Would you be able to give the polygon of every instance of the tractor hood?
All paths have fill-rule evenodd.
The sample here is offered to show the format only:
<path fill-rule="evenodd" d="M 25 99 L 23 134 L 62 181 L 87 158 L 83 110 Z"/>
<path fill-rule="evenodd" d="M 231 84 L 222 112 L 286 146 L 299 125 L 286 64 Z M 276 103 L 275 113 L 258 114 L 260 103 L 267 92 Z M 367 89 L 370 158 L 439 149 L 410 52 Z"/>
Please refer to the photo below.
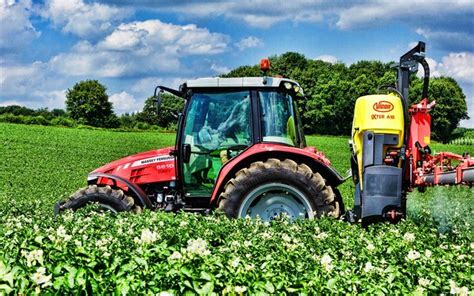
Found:
<path fill-rule="evenodd" d="M 168 147 L 161 149 L 148 151 L 133 155 L 114 161 L 96 169 L 90 174 L 99 173 L 103 173 L 115 175 L 127 179 L 136 184 L 147 183 L 156 183 L 169 181 L 173 181 L 176 179 L 175 166 L 175 157 L 170 155 L 170 153 L 175 147 Z"/>

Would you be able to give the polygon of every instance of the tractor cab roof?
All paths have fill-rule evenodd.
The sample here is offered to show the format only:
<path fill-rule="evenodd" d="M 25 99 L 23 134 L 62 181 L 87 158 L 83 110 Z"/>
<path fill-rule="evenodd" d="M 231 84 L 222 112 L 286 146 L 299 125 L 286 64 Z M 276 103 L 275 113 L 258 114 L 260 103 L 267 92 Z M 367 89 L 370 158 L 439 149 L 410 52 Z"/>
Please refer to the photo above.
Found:
<path fill-rule="evenodd" d="M 229 78 L 225 78 L 216 77 L 212 78 L 200 78 L 186 81 L 183 85 L 187 88 L 227 88 L 225 87 L 234 88 L 244 88 L 248 87 L 269 88 L 273 88 L 282 86 L 286 82 L 290 83 L 292 87 L 297 86 L 298 88 L 298 92 L 303 96 L 303 91 L 299 84 L 295 81 L 286 78 L 274 77 L 249 77 Z"/>

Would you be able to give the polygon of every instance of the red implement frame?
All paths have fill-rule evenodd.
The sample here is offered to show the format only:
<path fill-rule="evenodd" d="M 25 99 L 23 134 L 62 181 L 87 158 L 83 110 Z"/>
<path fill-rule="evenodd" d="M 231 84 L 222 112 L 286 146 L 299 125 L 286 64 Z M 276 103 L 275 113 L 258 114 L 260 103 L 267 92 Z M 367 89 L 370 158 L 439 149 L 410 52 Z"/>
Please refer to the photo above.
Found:
<path fill-rule="evenodd" d="M 435 101 L 429 103 L 425 97 L 420 103 L 412 105 L 409 111 L 411 115 L 411 119 L 410 130 L 406 155 L 409 160 L 409 167 L 407 177 L 410 181 L 411 187 L 419 187 L 441 185 L 450 185 L 461 184 L 472 185 L 474 182 L 474 158 L 468 154 L 460 155 L 449 152 L 443 152 L 432 155 L 428 145 L 430 141 L 431 126 L 431 117 L 429 112 L 435 104 Z M 455 168 L 452 164 L 452 160 L 459 161 Z"/>

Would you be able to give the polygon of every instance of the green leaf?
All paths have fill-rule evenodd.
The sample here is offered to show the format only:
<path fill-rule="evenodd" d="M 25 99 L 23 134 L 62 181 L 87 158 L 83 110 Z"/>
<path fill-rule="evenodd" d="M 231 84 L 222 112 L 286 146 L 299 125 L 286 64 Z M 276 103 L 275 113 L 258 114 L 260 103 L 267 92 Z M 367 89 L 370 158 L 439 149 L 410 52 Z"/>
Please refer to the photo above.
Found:
<path fill-rule="evenodd" d="M 200 276 L 201 279 L 208 281 L 212 281 L 212 276 L 208 273 L 204 271 L 201 271 Z"/>
<path fill-rule="evenodd" d="M 77 269 L 73 267 L 71 268 L 69 268 L 69 272 L 67 276 L 67 280 L 69 288 L 74 288 L 75 282 L 75 278 L 77 271 Z"/>
<path fill-rule="evenodd" d="M 274 293 L 275 292 L 275 288 L 273 284 L 272 283 L 267 281 L 264 286 L 265 290 L 270 293 Z"/>

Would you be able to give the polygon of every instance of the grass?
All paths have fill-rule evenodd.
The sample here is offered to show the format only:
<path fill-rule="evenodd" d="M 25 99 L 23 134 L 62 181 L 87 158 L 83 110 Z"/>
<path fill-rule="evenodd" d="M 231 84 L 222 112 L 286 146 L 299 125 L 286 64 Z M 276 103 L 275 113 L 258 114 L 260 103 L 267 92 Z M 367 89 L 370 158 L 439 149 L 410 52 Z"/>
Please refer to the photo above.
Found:
<path fill-rule="evenodd" d="M 409 220 L 396 225 L 375 225 L 368 230 L 329 219 L 291 223 L 279 220 L 267 226 L 258 221 L 230 220 L 219 215 L 203 216 L 146 212 L 142 215 L 122 214 L 114 217 L 109 215 L 92 215 L 86 211 L 53 219 L 52 209 L 55 202 L 68 196 L 85 183 L 87 173 L 109 161 L 132 154 L 174 144 L 174 135 L 151 132 L 127 132 L 2 124 L 0 128 L 0 271 L 0 293 L 29 294 L 39 292 L 51 294 L 74 294 L 78 292 L 98 294 L 155 293 L 167 291 L 173 294 L 246 293 L 382 293 L 389 294 L 424 293 L 433 294 L 472 291 L 474 279 L 472 273 L 474 198 L 472 188 L 431 188 L 424 194 L 414 192 L 408 197 Z M 342 137 L 308 136 L 307 143 L 325 152 L 339 172 L 344 173 L 349 167 L 348 138 Z M 434 151 L 473 152 L 471 146 L 432 144 Z M 340 186 L 346 205 L 351 208 L 353 186 L 349 181 Z"/>

